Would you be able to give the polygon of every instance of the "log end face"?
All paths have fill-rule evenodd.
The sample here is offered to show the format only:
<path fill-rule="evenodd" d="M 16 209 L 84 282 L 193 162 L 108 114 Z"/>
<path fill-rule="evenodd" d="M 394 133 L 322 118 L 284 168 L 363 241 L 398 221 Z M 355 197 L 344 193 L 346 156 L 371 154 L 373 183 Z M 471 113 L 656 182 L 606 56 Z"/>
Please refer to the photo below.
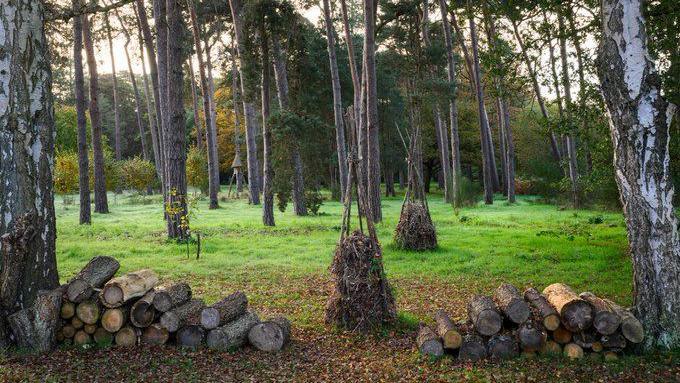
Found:
<path fill-rule="evenodd" d="M 248 339 L 251 345 L 261 351 L 269 352 L 278 351 L 284 347 L 286 339 L 282 328 L 274 322 L 263 322 L 258 324 L 257 324 L 251 328 L 248 334 Z"/>
<path fill-rule="evenodd" d="M 546 316 L 543 320 L 543 324 L 547 331 L 554 331 L 558 329 L 560 325 L 560 318 L 559 316 L 555 314 L 556 315 L 550 315 Z"/>
<path fill-rule="evenodd" d="M 590 328 L 593 322 L 593 310 L 591 305 L 585 301 L 581 300 L 574 300 L 566 304 L 562 309 L 562 324 L 569 330 L 573 332 L 580 332 Z"/>
<path fill-rule="evenodd" d="M 524 300 L 516 299 L 511 302 L 508 306 L 506 314 L 511 321 L 517 324 L 523 323 L 529 318 L 530 314 L 530 310 L 527 304 Z"/>
<path fill-rule="evenodd" d="M 637 344 L 641 343 L 644 339 L 645 335 L 643 326 L 637 319 L 624 321 L 621 325 L 621 329 L 622 333 L 626 339 L 632 343 Z"/>
<path fill-rule="evenodd" d="M 220 322 L 220 314 L 218 310 L 209 306 L 208 308 L 205 308 L 201 311 L 200 320 L 201 325 L 206 329 L 209 330 L 213 329 L 219 326 Z"/>
<path fill-rule="evenodd" d="M 500 315 L 494 310 L 485 310 L 480 313 L 474 326 L 477 331 L 482 335 L 486 336 L 490 336 L 495 334 L 499 332 L 502 326 L 502 319 Z"/>
<path fill-rule="evenodd" d="M 107 285 L 102 292 L 102 303 L 108 307 L 112 307 L 111 308 L 120 306 L 123 302 L 123 292 L 121 288 L 115 285 Z"/>

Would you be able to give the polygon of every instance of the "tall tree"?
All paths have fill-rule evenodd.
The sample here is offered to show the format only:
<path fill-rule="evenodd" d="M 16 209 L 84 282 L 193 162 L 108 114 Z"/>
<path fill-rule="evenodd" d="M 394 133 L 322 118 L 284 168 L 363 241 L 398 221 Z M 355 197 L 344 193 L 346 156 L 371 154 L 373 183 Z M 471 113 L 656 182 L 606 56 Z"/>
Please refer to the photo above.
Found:
<path fill-rule="evenodd" d="M 192 97 L 192 105 L 194 125 L 196 130 L 196 146 L 203 150 L 204 146 L 203 130 L 200 117 L 198 103 L 198 90 L 197 90 L 195 73 L 191 57 L 187 61 L 187 65 L 189 75 L 190 85 Z"/>
<path fill-rule="evenodd" d="M 82 60 L 83 39 L 82 16 L 77 16 L 73 18 L 73 50 L 74 72 L 74 87 L 77 121 L 77 134 L 79 177 L 79 196 L 80 200 L 79 213 L 80 211 L 79 220 L 80 224 L 91 224 L 91 207 L 89 177 L 89 166 L 87 134 L 86 104 L 84 78 L 84 72 Z M 82 0 L 72 0 L 72 3 L 74 11 L 82 6 Z"/>
<path fill-rule="evenodd" d="M 657 346 L 669 349 L 680 347 L 680 239 L 677 220 L 672 203 L 674 190 L 669 167 L 669 128 L 676 108 L 664 99 L 660 91 L 660 77 L 649 57 L 648 44 L 642 0 L 602 0 L 602 39 L 599 47 L 597 67 L 604 99 L 608 110 L 613 147 L 615 172 L 628 230 L 628 238 L 634 273 L 634 296 L 637 317 L 644 323 L 646 348 Z"/>
<path fill-rule="evenodd" d="M 236 62 L 237 60 L 235 49 L 232 45 L 231 53 L 232 61 L 231 75 L 232 77 L 232 101 L 234 113 L 234 136 L 235 156 L 232 165 L 233 171 L 235 172 L 237 196 L 238 196 L 242 193 L 243 179 L 241 168 L 241 118 L 239 108 L 239 90 L 238 81 L 239 75 Z"/>
<path fill-rule="evenodd" d="M 55 252 L 56 233 L 52 176 L 52 166 L 54 159 L 54 119 L 51 70 L 44 25 L 44 10 L 42 1 L 11 1 L 0 4 L 0 75 L 3 90 L 0 94 L 0 159 L 0 253 L 2 257 L 0 265 L 0 346 L 7 347 L 12 340 L 7 325 L 7 316 L 32 305 L 41 290 L 54 289 L 59 283 Z"/>
<path fill-rule="evenodd" d="M 348 12 L 346 0 L 340 0 L 342 16 L 344 31 L 345 41 L 347 48 L 349 64 L 353 87 L 353 110 L 355 124 L 361 120 L 359 114 L 360 112 L 361 90 L 361 81 L 359 77 L 359 69 L 357 64 L 354 46 L 352 38 L 352 32 L 350 28 Z"/>
<path fill-rule="evenodd" d="M 268 36 L 267 27 L 263 21 L 260 26 L 261 51 L 262 57 L 261 96 L 262 128 L 263 130 L 263 160 L 264 164 L 263 173 L 263 223 L 267 226 L 274 226 L 275 222 L 273 212 L 274 197 L 272 181 L 273 181 L 272 157 L 272 139 L 271 128 L 269 123 L 270 113 L 270 89 L 271 87 L 270 74 L 269 40 Z"/>
<path fill-rule="evenodd" d="M 208 92 L 210 96 L 210 105 L 209 112 L 211 116 L 210 121 L 210 134 L 212 137 L 212 145 L 210 145 L 208 149 L 213 152 L 211 156 L 213 160 L 209 162 L 209 169 L 213 174 L 214 181 L 213 185 L 215 195 L 220 192 L 220 179 L 219 158 L 217 144 L 216 104 L 214 95 L 215 91 L 213 76 L 212 74 L 213 70 L 211 54 L 211 45 L 209 42 L 208 35 L 204 36 L 206 60 L 206 68 L 208 84 Z"/>
<path fill-rule="evenodd" d="M 158 101 L 160 111 L 159 126 L 159 155 L 162 160 L 161 175 L 161 181 L 163 194 L 167 205 L 168 201 L 169 184 L 168 173 L 169 164 L 167 156 L 168 152 L 169 138 L 166 136 L 170 129 L 168 128 L 171 110 L 169 103 L 169 92 L 168 88 L 169 74 L 168 62 L 170 54 L 168 46 L 169 46 L 167 13 L 167 5 L 166 0 L 153 0 L 153 11 L 156 33 L 156 41 L 155 60 L 157 65 Z M 171 237 L 182 234 L 173 230 L 171 220 L 168 220 L 168 231 Z M 140 23 L 142 20 L 142 11 L 139 11 L 140 15 Z M 145 34 L 145 40 L 149 40 Z"/>
<path fill-rule="evenodd" d="M 104 15 L 104 20 L 109 49 L 111 68 L 112 66 L 112 95 L 114 118 L 114 143 L 115 157 L 118 162 L 122 159 L 121 136 L 120 115 L 119 110 L 118 89 L 116 68 L 115 61 L 115 54 L 113 48 L 113 40 L 110 22 L 108 13 Z"/>
<path fill-rule="evenodd" d="M 245 57 L 245 44 L 243 12 L 243 8 L 240 0 L 229 0 L 233 23 L 234 23 L 234 35 L 236 42 L 236 51 L 240 67 L 239 71 L 243 104 L 246 136 L 248 179 L 250 198 L 252 204 L 259 204 L 259 163 L 257 155 L 257 146 L 256 142 L 257 124 L 253 103 L 257 98 L 254 84 L 250 84 L 251 79 L 248 73 L 252 72 L 252 64 Z"/>
<path fill-rule="evenodd" d="M 376 0 L 364 0 L 364 69 L 366 81 L 366 119 L 367 155 L 368 187 L 367 189 L 369 212 L 373 221 L 378 222 L 382 221 L 381 197 L 380 188 L 381 175 L 379 137 L 377 81 L 375 53 L 375 22 L 378 4 Z"/>
<path fill-rule="evenodd" d="M 341 194 L 340 192 L 341 201 L 344 201 L 347 173 L 347 156 L 344 121 L 343 116 L 341 87 L 337 61 L 335 34 L 329 0 L 323 0 L 323 5 L 324 21 L 327 39 L 327 45 L 330 67 L 333 96 L 333 103 L 334 119 L 336 134 L 336 149 L 338 160 L 338 164 Z"/>
<path fill-rule="evenodd" d="M 91 128 L 91 137 L 94 165 L 94 188 L 95 212 L 100 213 L 109 213 L 108 206 L 106 184 L 106 177 L 104 169 L 104 160 L 102 142 L 102 136 L 101 117 L 99 107 L 99 98 L 98 73 L 92 37 L 92 31 L 91 22 L 86 15 L 83 18 L 83 40 L 87 58 L 87 62 L 89 73 L 90 108 L 89 108 Z"/>

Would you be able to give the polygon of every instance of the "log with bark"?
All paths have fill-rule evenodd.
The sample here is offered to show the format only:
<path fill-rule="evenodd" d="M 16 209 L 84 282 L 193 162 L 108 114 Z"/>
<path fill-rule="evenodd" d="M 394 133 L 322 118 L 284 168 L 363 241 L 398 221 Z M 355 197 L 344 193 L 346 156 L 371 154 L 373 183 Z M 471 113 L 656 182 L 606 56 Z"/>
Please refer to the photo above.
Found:
<path fill-rule="evenodd" d="M 72 318 L 75 314 L 75 310 L 76 308 L 75 304 L 69 301 L 65 300 L 63 300 L 61 308 L 60 315 L 62 319 L 68 319 Z"/>
<path fill-rule="evenodd" d="M 94 293 L 96 288 L 100 288 L 115 275 L 120 266 L 119 262 L 114 258 L 106 256 L 96 256 L 90 260 L 87 264 L 68 284 L 66 295 L 70 302 L 79 303 L 91 297 Z"/>
<path fill-rule="evenodd" d="M 191 299 L 191 300 L 182 305 L 164 313 L 160 319 L 160 324 L 170 332 L 176 332 L 182 327 L 188 325 L 195 325 L 200 324 L 200 314 L 205 305 L 204 301 L 201 299 Z"/>
<path fill-rule="evenodd" d="M 601 337 L 600 341 L 604 348 L 611 349 L 622 349 L 626 347 L 626 339 L 621 332 L 617 332 L 613 334 L 607 335 Z"/>
<path fill-rule="evenodd" d="M 193 295 L 190 286 L 185 283 L 178 283 L 165 288 L 159 289 L 154 296 L 153 301 L 153 305 L 157 311 L 163 313 L 168 311 L 189 301 Z"/>
<path fill-rule="evenodd" d="M 235 292 L 209 307 L 205 308 L 201 311 L 200 322 L 203 327 L 208 330 L 222 326 L 246 313 L 248 303 L 246 295 L 242 292 Z"/>
<path fill-rule="evenodd" d="M 480 336 L 473 334 L 468 334 L 463 337 L 463 341 L 459 350 L 458 359 L 465 361 L 476 361 L 485 358 L 487 355 L 487 351 L 486 346 L 483 340 Z"/>
<path fill-rule="evenodd" d="M 105 310 L 102 316 L 101 321 L 101 326 L 107 331 L 111 333 L 115 333 L 121 329 L 124 326 L 127 319 L 127 309 L 124 307 L 118 307 L 120 308 L 109 309 Z"/>
<path fill-rule="evenodd" d="M 177 346 L 193 349 L 197 349 L 203 342 L 206 336 L 206 330 L 202 326 L 198 325 L 189 325 L 181 328 L 177 331 L 176 338 Z"/>
<path fill-rule="evenodd" d="M 578 345 L 575 343 L 569 343 L 564 346 L 563 352 L 564 356 L 565 356 L 570 359 L 579 359 L 583 358 L 584 354 L 584 350 Z"/>
<path fill-rule="evenodd" d="M 547 335 L 540 325 L 538 325 L 532 321 L 527 321 L 520 326 L 517 332 L 517 337 L 523 351 L 539 351 L 545 343 L 547 339 Z"/>
<path fill-rule="evenodd" d="M 474 329 L 480 334 L 486 336 L 490 336 L 499 332 L 502 326 L 502 318 L 498 311 L 494 302 L 490 297 L 481 295 L 475 295 L 469 302 L 467 308 L 468 316 L 473 325 Z"/>
<path fill-rule="evenodd" d="M 439 336 L 428 326 L 421 323 L 420 326 L 416 341 L 418 348 L 421 354 L 430 356 L 435 357 L 441 357 L 444 352 L 443 346 Z"/>
<path fill-rule="evenodd" d="M 559 327 L 560 323 L 560 317 L 557 311 L 539 291 L 534 288 L 528 288 L 524 293 L 525 300 L 528 301 L 542 319 L 543 325 L 546 330 L 553 331 Z"/>
<path fill-rule="evenodd" d="M 462 341 L 462 337 L 455 325 L 448 315 L 444 310 L 438 310 L 435 314 L 436 327 L 437 333 L 442 339 L 443 346 L 445 349 L 454 350 L 460 348 Z"/>
<path fill-rule="evenodd" d="M 243 345 L 247 341 L 249 332 L 253 326 L 260 322 L 258 317 L 254 312 L 248 311 L 237 319 L 223 326 L 210 330 L 207 336 L 206 343 L 209 348 L 223 351 L 235 349 Z"/>
<path fill-rule="evenodd" d="M 587 329 L 592 325 L 593 317 L 593 311 L 591 305 L 587 302 L 579 297 L 569 286 L 561 283 L 555 283 L 546 287 L 543 292 L 547 299 L 556 309 L 560 315 L 562 324 L 569 330 L 573 332 L 579 332 Z"/>
<path fill-rule="evenodd" d="M 249 343 L 259 350 L 269 352 L 282 350 L 290 339 L 291 328 L 291 324 L 289 320 L 283 317 L 276 317 L 257 324 L 249 330 L 248 337 Z"/>
<path fill-rule="evenodd" d="M 516 324 L 520 324 L 524 322 L 529 318 L 530 312 L 529 307 L 516 287 L 507 283 L 502 283 L 495 291 L 493 297 L 499 308 L 506 317 Z"/>
<path fill-rule="evenodd" d="M 489 339 L 488 344 L 488 351 L 489 357 L 493 360 L 499 360 L 513 358 L 519 354 L 519 348 L 517 342 L 513 337 L 506 334 L 496 334 Z"/>
<path fill-rule="evenodd" d="M 621 323 L 621 317 L 614 311 L 609 303 L 590 292 L 584 292 L 579 295 L 581 299 L 587 301 L 593 308 L 594 315 L 593 322 L 593 326 L 601 335 L 609 335 L 614 333 L 619 327 Z"/>
<path fill-rule="evenodd" d="M 621 332 L 626 339 L 632 343 L 636 344 L 641 343 L 644 339 L 644 329 L 641 322 L 630 313 L 630 311 L 609 300 L 605 300 L 620 318 L 621 320 Z"/>
<path fill-rule="evenodd" d="M 158 283 L 158 278 L 155 272 L 149 269 L 145 269 L 130 273 L 112 279 L 105 284 L 100 294 L 100 300 L 106 307 L 113 308 L 120 306 L 131 299 L 144 296 L 150 290 Z"/>
<path fill-rule="evenodd" d="M 558 327 L 554 332 L 553 330 L 552 336 L 555 341 L 560 344 L 566 344 L 571 342 L 572 338 L 572 332 L 568 330 L 562 326 Z"/>
<path fill-rule="evenodd" d="M 131 306 L 130 315 L 130 320 L 133 325 L 139 328 L 145 328 L 152 324 L 156 316 L 156 311 L 152 304 L 155 295 L 155 291 L 151 290 Z"/>
<path fill-rule="evenodd" d="M 166 329 L 158 323 L 154 323 L 144 329 L 139 343 L 150 345 L 162 345 L 168 342 L 170 335 L 167 329 Z"/>

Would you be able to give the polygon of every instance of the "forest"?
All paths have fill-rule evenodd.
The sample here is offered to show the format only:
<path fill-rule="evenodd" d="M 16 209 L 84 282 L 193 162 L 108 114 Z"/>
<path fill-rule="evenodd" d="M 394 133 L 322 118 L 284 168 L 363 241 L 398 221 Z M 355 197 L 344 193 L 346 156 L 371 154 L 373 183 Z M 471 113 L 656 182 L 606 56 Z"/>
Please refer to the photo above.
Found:
<path fill-rule="evenodd" d="M 594 381 L 677 381 L 680 373 L 680 253 L 675 189 L 680 185 L 680 8 L 675 0 L 0 0 L 0 381 Z"/>

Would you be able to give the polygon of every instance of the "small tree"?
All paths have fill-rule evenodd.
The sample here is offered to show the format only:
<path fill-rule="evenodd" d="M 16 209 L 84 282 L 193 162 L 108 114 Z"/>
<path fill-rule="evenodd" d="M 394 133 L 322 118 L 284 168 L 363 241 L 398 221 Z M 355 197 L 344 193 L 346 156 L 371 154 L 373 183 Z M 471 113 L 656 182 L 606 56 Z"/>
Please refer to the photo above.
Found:
<path fill-rule="evenodd" d="M 64 202 L 66 203 L 68 195 L 75 193 L 79 189 L 78 184 L 79 178 L 78 158 L 76 153 L 72 152 L 66 152 L 64 153 L 58 153 L 55 158 L 54 179 L 54 189 L 57 194 L 63 194 Z"/>
<path fill-rule="evenodd" d="M 152 187 L 155 180 L 155 166 L 149 161 L 147 161 L 137 156 L 131 159 L 121 161 L 119 169 L 120 180 L 121 186 L 127 189 L 136 191 L 140 194 L 144 194 L 146 190 L 150 189 Z"/>
<path fill-rule="evenodd" d="M 189 149 L 187 156 L 186 168 L 187 182 L 189 186 L 197 188 L 204 194 L 208 193 L 209 182 L 208 173 L 208 167 L 206 153 L 202 150 L 194 146 Z"/>

